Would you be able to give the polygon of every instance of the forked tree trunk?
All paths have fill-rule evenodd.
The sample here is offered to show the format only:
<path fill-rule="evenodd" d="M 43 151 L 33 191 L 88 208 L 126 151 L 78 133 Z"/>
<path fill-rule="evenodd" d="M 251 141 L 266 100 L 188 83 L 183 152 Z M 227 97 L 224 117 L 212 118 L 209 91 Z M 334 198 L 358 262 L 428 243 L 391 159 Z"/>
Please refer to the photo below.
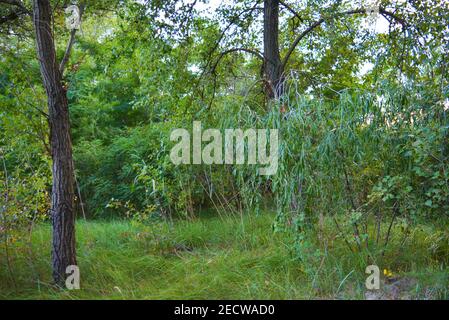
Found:
<path fill-rule="evenodd" d="M 284 93 L 282 63 L 281 61 L 279 47 L 279 0 L 264 0 L 264 72 L 267 83 L 266 88 L 266 93 L 269 98 L 279 97 Z"/>
<path fill-rule="evenodd" d="M 51 203 L 51 213 L 53 229 L 52 257 L 53 277 L 56 284 L 64 285 L 66 267 L 70 265 L 76 265 L 75 237 L 74 190 L 74 175 L 72 157 L 72 146 L 70 134 L 70 128 L 68 104 L 66 93 L 61 81 L 62 76 L 57 62 L 51 25 L 52 17 L 52 12 L 49 0 L 33 0 L 33 22 L 35 30 L 38 55 L 43 82 L 48 98 L 48 108 L 50 132 L 50 140 L 53 164 L 52 169 L 53 179 Z"/>

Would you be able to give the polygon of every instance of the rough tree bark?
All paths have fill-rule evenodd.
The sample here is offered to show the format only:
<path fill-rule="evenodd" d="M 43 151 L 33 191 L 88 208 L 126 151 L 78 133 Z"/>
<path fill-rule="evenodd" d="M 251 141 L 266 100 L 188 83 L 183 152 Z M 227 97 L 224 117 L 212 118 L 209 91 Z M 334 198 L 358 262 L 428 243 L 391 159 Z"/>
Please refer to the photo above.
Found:
<path fill-rule="evenodd" d="M 283 93 L 283 71 L 279 48 L 279 0 L 264 0 L 264 72 L 267 83 L 266 88 L 266 93 L 269 98 L 280 97 Z"/>
<path fill-rule="evenodd" d="M 48 97 L 48 109 L 50 132 L 50 140 L 53 163 L 52 170 L 53 178 L 51 208 L 51 213 L 53 229 L 52 257 L 53 277 L 56 284 L 64 285 L 66 267 L 70 265 L 76 265 L 75 236 L 74 191 L 74 172 L 72 158 L 72 147 L 67 96 L 61 80 L 62 76 L 57 61 L 51 24 L 52 18 L 52 11 L 49 0 L 33 0 L 33 22 L 35 30 L 38 56 L 43 83 Z"/>

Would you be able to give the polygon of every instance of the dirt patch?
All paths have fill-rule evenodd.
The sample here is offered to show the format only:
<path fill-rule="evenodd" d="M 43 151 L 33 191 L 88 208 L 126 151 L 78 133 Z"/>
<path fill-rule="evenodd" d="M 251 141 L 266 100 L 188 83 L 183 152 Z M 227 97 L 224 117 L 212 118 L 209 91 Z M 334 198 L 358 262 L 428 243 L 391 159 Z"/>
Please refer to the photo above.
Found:
<path fill-rule="evenodd" d="M 402 278 L 387 279 L 381 282 L 381 286 L 379 290 L 369 290 L 365 292 L 365 300 L 408 300 L 413 299 L 414 294 L 413 289 L 415 289 L 417 283 L 415 279 L 406 277 Z"/>

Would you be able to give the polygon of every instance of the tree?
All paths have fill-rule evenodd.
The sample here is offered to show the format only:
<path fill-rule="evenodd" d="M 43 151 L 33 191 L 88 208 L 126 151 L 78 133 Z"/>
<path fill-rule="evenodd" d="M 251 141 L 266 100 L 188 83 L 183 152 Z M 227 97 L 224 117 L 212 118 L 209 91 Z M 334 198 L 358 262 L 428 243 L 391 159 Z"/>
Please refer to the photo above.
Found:
<path fill-rule="evenodd" d="M 264 0 L 264 15 L 263 19 L 264 23 L 263 29 L 264 57 L 264 73 L 267 83 L 267 96 L 270 98 L 281 96 L 283 92 L 283 73 L 279 47 L 279 0 Z"/>
<path fill-rule="evenodd" d="M 50 149 L 52 160 L 52 189 L 50 210 L 53 230 L 52 247 L 52 258 L 53 278 L 56 285 L 64 285 L 66 268 L 70 265 L 76 265 L 74 194 L 74 168 L 72 154 L 72 143 L 70 133 L 70 124 L 67 94 L 62 81 L 62 75 L 73 44 L 76 30 L 72 31 L 62 62 L 58 65 L 52 25 L 53 11 L 49 0 L 33 0 L 33 10 L 28 10 L 20 0 L 2 0 L 1 3 L 8 4 L 13 8 L 0 20 L 0 24 L 12 22 L 27 15 L 32 16 L 38 58 L 43 84 L 47 95 L 48 115 L 47 114 L 50 131 Z"/>
<path fill-rule="evenodd" d="M 48 102 L 48 117 L 50 129 L 50 138 L 51 154 L 53 162 L 52 167 L 53 178 L 51 204 L 51 214 L 53 230 L 52 255 L 53 278 L 56 284 L 64 284 L 66 268 L 70 265 L 76 265 L 75 232 L 74 191 L 74 174 L 68 103 L 66 91 L 62 82 L 62 70 L 57 63 L 55 47 L 51 25 L 52 19 L 52 11 L 49 0 L 33 0 L 33 23 L 36 37 L 37 51 L 43 83 L 47 94 Z"/>
<path fill-rule="evenodd" d="M 283 96 L 285 85 L 285 73 L 287 65 L 295 54 L 295 50 L 303 39 L 326 24 L 332 25 L 347 16 L 368 14 L 372 8 L 367 5 L 353 9 L 349 6 L 338 1 L 334 3 L 327 3 L 324 7 L 321 1 L 309 1 L 307 8 L 298 9 L 282 0 L 263 0 L 263 7 L 258 6 L 262 1 L 253 2 L 237 1 L 235 5 L 222 11 L 222 15 L 229 23 L 223 28 L 216 45 L 212 51 L 217 50 L 226 39 L 232 45 L 238 42 L 242 44 L 237 48 L 227 48 L 219 54 L 216 63 L 211 63 L 213 73 L 224 55 L 235 52 L 243 52 L 250 53 L 262 59 L 262 72 L 266 98 L 271 99 Z M 406 22 L 407 10 L 399 10 L 386 1 L 384 6 L 379 6 L 379 14 L 385 17 L 391 25 L 400 24 L 402 29 L 409 27 Z M 258 45 L 257 41 L 250 42 L 246 40 L 252 32 L 249 27 L 250 23 L 244 24 L 244 20 L 253 21 L 258 16 L 259 12 L 263 12 L 263 37 L 262 42 L 263 54 L 253 47 Z M 285 9 L 290 17 L 285 22 L 291 20 L 293 38 L 280 24 L 280 9 Z M 283 33 L 283 43 L 280 43 L 279 38 Z M 239 32 L 235 31 L 232 26 L 240 28 Z M 246 36 L 240 38 L 241 34 Z M 300 26 L 304 26 L 301 31 Z"/>

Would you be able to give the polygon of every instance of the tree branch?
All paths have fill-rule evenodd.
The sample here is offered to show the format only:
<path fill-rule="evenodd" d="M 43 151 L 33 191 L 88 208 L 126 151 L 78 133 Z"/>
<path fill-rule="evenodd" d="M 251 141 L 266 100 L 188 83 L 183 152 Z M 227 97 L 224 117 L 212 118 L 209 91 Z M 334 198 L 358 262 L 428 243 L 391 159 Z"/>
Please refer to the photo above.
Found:
<path fill-rule="evenodd" d="M 300 41 L 307 35 L 316 28 L 320 26 L 325 21 L 334 19 L 338 17 L 346 15 L 359 14 L 363 14 L 368 13 L 369 9 L 362 8 L 360 9 L 353 10 L 337 13 L 328 17 L 324 17 L 318 20 L 313 23 L 296 38 L 290 47 L 285 57 L 283 58 L 282 63 L 283 69 L 286 65 L 291 55 Z M 383 8 L 379 8 L 379 13 L 390 17 L 394 19 L 400 23 L 404 27 L 408 26 L 405 20 L 392 13 L 388 11 Z"/>
<path fill-rule="evenodd" d="M 28 14 L 31 14 L 31 11 L 26 8 L 22 2 L 23 1 L 15 0 L 0 0 L 0 4 L 1 3 L 12 5 L 17 7 L 22 11 Z"/>
<path fill-rule="evenodd" d="M 223 57 L 227 54 L 240 51 L 246 52 L 254 55 L 263 61 L 264 61 L 264 58 L 262 53 L 255 49 L 246 48 L 240 47 L 236 48 L 233 48 L 222 52 L 215 63 L 212 69 L 212 72 L 214 72 L 219 63 Z"/>
<path fill-rule="evenodd" d="M 1 17 L 0 18 L 0 25 L 7 22 L 12 21 L 18 18 L 23 12 L 19 11 L 14 11 L 9 14 L 5 16 Z"/>
<path fill-rule="evenodd" d="M 264 57 L 262 53 L 255 49 L 253 49 L 240 47 L 238 48 L 233 48 L 222 52 L 213 66 L 210 72 L 214 74 L 213 81 L 213 90 L 212 97 L 208 105 L 209 110 L 210 109 L 212 104 L 215 97 L 217 86 L 217 81 L 215 73 L 215 71 L 219 63 L 223 57 L 227 54 L 240 51 L 246 52 L 254 55 L 263 61 L 264 61 Z"/>
<path fill-rule="evenodd" d="M 26 8 L 21 1 L 15 0 L 0 0 L 0 3 L 6 4 L 17 7 L 17 9 L 4 16 L 0 17 L 0 25 L 7 22 L 12 21 L 19 18 L 20 16 L 25 14 L 30 15 L 31 15 L 31 11 Z"/>
<path fill-rule="evenodd" d="M 263 9 L 258 6 L 261 0 L 257 0 L 253 6 L 249 8 L 245 8 L 234 17 L 221 32 L 219 36 L 212 49 L 208 53 L 208 57 L 207 57 L 205 66 L 201 69 L 203 69 L 196 82 L 194 89 L 195 91 L 200 85 L 201 81 L 208 70 L 213 61 L 213 56 L 216 51 L 220 45 L 220 44 L 226 33 L 231 27 L 233 25 L 245 14 L 250 15 L 254 10 Z M 204 87 L 200 93 L 201 98 L 204 98 L 204 92 L 205 88 Z M 190 99 L 193 99 L 193 94 Z M 214 69 L 217 67 L 215 65 Z"/>
<path fill-rule="evenodd" d="M 291 55 L 298 44 L 302 39 L 314 29 L 322 24 L 325 20 L 326 19 L 322 18 L 321 19 L 315 22 L 311 25 L 296 38 L 290 47 L 285 57 L 283 58 L 282 63 L 283 68 L 285 67 Z"/>
<path fill-rule="evenodd" d="M 240 19 L 241 19 L 241 16 L 247 13 L 248 15 L 252 14 L 253 11 L 257 9 L 264 9 L 258 7 L 260 0 L 258 0 L 252 7 L 244 9 L 234 17 L 222 31 L 219 36 L 217 41 L 215 43 L 214 47 L 210 50 L 205 68 L 206 70 L 212 60 L 212 56 L 219 46 L 226 33 L 231 27 L 233 25 Z"/>
<path fill-rule="evenodd" d="M 279 3 L 289 11 L 302 22 L 304 22 L 304 21 L 298 13 L 289 5 L 282 0 L 279 0 Z"/>
<path fill-rule="evenodd" d="M 78 29 L 74 29 L 72 30 L 71 31 L 69 41 L 66 48 L 65 52 L 60 64 L 59 69 L 61 75 L 63 74 L 65 67 L 70 57 L 71 52 L 73 45 L 75 41 L 75 37 L 77 30 Z M 83 14 L 85 5 L 83 4 L 79 6 L 80 14 L 80 19 L 81 19 Z"/>

